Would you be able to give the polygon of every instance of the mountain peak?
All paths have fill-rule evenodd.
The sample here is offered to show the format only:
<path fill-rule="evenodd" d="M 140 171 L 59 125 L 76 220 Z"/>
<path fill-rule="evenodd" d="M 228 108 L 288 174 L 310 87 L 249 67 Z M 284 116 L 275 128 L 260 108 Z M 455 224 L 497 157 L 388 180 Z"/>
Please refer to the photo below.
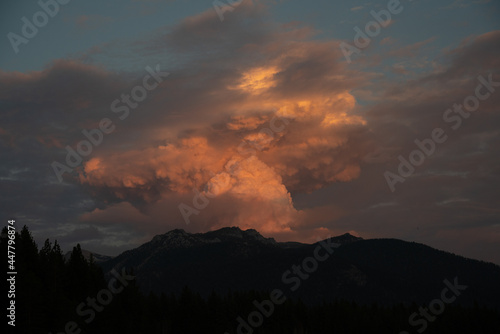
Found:
<path fill-rule="evenodd" d="M 164 234 L 155 236 L 150 243 L 153 245 L 161 245 L 162 248 L 185 248 L 193 246 L 223 242 L 232 242 L 238 240 L 238 242 L 257 242 L 270 245 L 271 244 L 276 244 L 276 241 L 272 238 L 265 238 L 257 231 L 253 229 L 242 230 L 238 227 L 234 226 L 232 227 L 224 227 L 218 230 L 206 232 L 207 233 L 189 233 L 182 229 L 174 229 Z"/>
<path fill-rule="evenodd" d="M 224 227 L 220 229 L 214 231 L 208 232 L 205 234 L 210 234 L 211 233 L 219 235 L 234 236 L 232 237 L 242 238 L 243 236 L 243 231 L 238 227 L 234 226 L 232 227 Z"/>
<path fill-rule="evenodd" d="M 339 237 L 354 239 L 358 240 L 362 240 L 364 238 L 358 237 L 352 234 L 347 232 L 337 237 L 341 238 Z"/>
<path fill-rule="evenodd" d="M 173 230 L 172 230 L 166 233 L 166 234 L 179 235 L 186 235 L 190 233 L 188 233 L 183 229 L 175 229 Z"/>
<path fill-rule="evenodd" d="M 199 241 L 193 235 L 189 233 L 182 229 L 174 229 L 164 234 L 155 236 L 151 241 L 152 244 L 161 244 L 165 246 L 172 247 L 188 247 L 194 245 Z"/>
<path fill-rule="evenodd" d="M 208 237 L 212 237 L 216 238 L 220 240 L 226 241 L 233 238 L 241 239 L 245 239 L 258 241 L 262 243 L 269 244 L 276 244 L 276 241 L 272 238 L 266 238 L 262 236 L 259 232 L 254 229 L 241 230 L 239 227 L 234 226 L 232 227 L 225 227 L 218 230 L 208 232 L 200 235 Z"/>
<path fill-rule="evenodd" d="M 342 244 L 346 244 L 354 242 L 363 240 L 363 238 L 359 237 L 357 237 L 349 233 L 345 233 L 343 234 L 332 238 L 333 241 Z"/>

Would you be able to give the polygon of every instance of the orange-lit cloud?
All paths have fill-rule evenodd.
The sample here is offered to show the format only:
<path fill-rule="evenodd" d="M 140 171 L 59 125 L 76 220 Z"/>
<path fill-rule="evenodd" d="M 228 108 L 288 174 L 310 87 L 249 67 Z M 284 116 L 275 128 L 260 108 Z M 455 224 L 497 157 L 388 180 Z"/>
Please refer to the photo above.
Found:
<path fill-rule="evenodd" d="M 275 67 L 260 67 L 251 69 L 243 73 L 242 77 L 238 84 L 232 89 L 238 89 L 254 94 L 260 93 L 272 87 L 276 84 L 274 77 L 279 70 Z"/>
<path fill-rule="evenodd" d="M 283 233 L 294 234 L 293 230 L 304 217 L 293 205 L 293 193 L 310 192 L 335 182 L 347 182 L 359 177 L 362 158 L 366 153 L 366 148 L 356 143 L 353 138 L 366 131 L 366 121 L 356 111 L 356 101 L 350 90 L 358 78 L 338 62 L 342 56 L 333 42 L 308 41 L 312 31 L 306 28 L 276 26 L 266 33 L 266 42 L 262 44 L 243 43 L 240 49 L 261 54 L 262 58 L 212 60 L 213 71 L 204 70 L 207 66 L 202 67 L 197 75 L 210 85 L 199 86 L 179 76 L 168 81 L 167 100 L 186 115 L 182 118 L 169 118 L 162 129 L 161 121 L 151 125 L 151 135 L 141 139 L 142 149 L 124 149 L 96 153 L 85 165 L 79 177 L 81 183 L 89 187 L 96 196 L 104 196 L 112 202 L 130 202 L 145 214 L 152 215 L 161 204 L 176 221 L 182 222 L 181 215 L 172 208 L 194 196 L 193 189 L 207 195 L 214 194 L 208 207 L 192 218 L 195 224 L 212 228 L 230 225 L 256 229 L 276 235 Z M 205 14 L 184 21 L 168 40 L 175 43 L 181 43 L 176 34 L 185 36 L 182 51 L 186 52 L 186 41 L 198 34 L 204 26 L 213 24 Z M 184 93 L 184 99 L 173 95 L 177 87 L 196 87 L 196 98 Z M 234 31 L 241 29 L 241 22 L 228 21 Z M 217 67 L 233 69 L 222 75 Z M 254 27 L 259 34 L 260 24 L 256 20 Z M 212 38 L 210 29 L 204 37 Z M 215 42 L 212 49 L 216 49 L 219 42 Z"/>

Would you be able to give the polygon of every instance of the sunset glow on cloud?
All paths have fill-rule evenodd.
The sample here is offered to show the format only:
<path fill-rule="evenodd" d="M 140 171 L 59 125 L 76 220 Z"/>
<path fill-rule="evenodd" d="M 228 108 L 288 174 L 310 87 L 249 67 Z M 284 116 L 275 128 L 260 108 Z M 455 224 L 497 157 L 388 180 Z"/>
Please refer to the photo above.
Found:
<path fill-rule="evenodd" d="M 182 222 L 182 215 L 174 210 L 187 194 L 194 196 L 193 189 L 209 197 L 211 208 L 189 218 L 194 221 L 208 221 L 210 216 L 219 217 L 209 224 L 212 230 L 229 224 L 246 228 L 254 228 L 270 235 L 293 232 L 293 227 L 305 218 L 294 206 L 291 192 L 310 192 L 337 182 L 347 182 L 359 177 L 361 157 L 367 152 L 348 150 L 350 137 L 366 128 L 366 122 L 361 115 L 356 114 L 356 100 L 343 82 L 348 72 L 344 65 L 338 64 L 340 55 L 331 42 L 313 42 L 297 28 L 285 29 L 276 26 L 275 39 L 269 39 L 264 45 L 252 45 L 253 51 L 266 56 L 263 61 L 253 60 L 247 64 L 240 64 L 235 71 L 217 72 L 218 81 L 225 83 L 214 92 L 212 86 L 196 88 L 198 96 L 204 96 L 203 111 L 204 124 L 195 120 L 192 124 L 184 119 L 178 125 L 175 118 L 170 119 L 163 137 L 156 130 L 153 136 L 142 136 L 142 149 L 134 147 L 96 153 L 84 166 L 79 175 L 79 181 L 97 194 L 108 194 L 110 202 L 128 202 L 151 215 L 154 206 L 167 207 L 175 221 Z M 197 110 L 191 106 L 192 100 L 179 99 L 174 105 L 195 117 Z M 206 80 L 221 67 L 228 67 L 228 62 L 213 63 Z M 180 73 L 168 82 L 173 86 L 184 81 Z M 178 200 L 167 204 L 165 199 L 180 196 Z M 278 45 L 289 45 L 286 52 L 281 52 Z M 191 23 L 189 34 L 198 34 Z M 314 80 L 314 85 L 304 85 L 307 80 Z M 205 66 L 202 64 L 190 64 L 191 68 Z M 236 22 L 234 29 L 244 29 Z M 316 63 L 318 57 L 326 63 Z M 227 206 L 233 207 L 228 213 Z"/>

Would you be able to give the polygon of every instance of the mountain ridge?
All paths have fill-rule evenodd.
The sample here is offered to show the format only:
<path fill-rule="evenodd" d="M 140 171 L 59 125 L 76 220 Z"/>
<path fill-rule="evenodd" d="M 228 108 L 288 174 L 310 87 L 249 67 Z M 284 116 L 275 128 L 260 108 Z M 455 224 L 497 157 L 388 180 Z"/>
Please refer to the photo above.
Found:
<path fill-rule="evenodd" d="M 389 305 L 399 303 L 424 303 L 438 297 L 446 279 L 451 281 L 456 277 L 470 287 L 457 303 L 470 306 L 476 301 L 488 306 L 500 307 L 500 302 L 491 296 L 500 294 L 500 290 L 495 282 L 500 281 L 500 266 L 466 258 L 432 248 L 422 244 L 393 239 L 364 239 L 347 233 L 311 244 L 292 242 L 277 242 L 271 238 L 265 238 L 257 231 L 252 229 L 244 231 L 236 227 L 227 227 L 219 230 L 202 233 L 191 233 L 178 229 L 156 236 L 146 243 L 101 264 L 105 271 L 124 268 L 133 269 L 140 289 L 146 293 L 178 293 L 185 285 L 206 297 L 212 291 L 223 293 L 241 290 L 271 290 L 277 287 L 289 291 L 291 296 L 312 304 L 339 299 L 351 300 L 362 303 L 379 303 Z M 296 279 L 295 268 L 314 258 L 315 254 L 328 255 L 325 261 L 318 261 L 313 271 L 307 274 L 308 278 L 300 280 L 300 288 L 290 292 L 291 282 Z M 326 243 L 339 245 L 329 256 Z"/>

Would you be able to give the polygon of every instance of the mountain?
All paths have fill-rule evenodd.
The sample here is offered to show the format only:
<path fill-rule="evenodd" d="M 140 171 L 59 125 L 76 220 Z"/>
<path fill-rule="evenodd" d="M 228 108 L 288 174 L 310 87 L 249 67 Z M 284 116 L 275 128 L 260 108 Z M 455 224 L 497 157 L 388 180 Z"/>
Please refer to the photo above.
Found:
<path fill-rule="evenodd" d="M 91 255 L 93 256 L 94 262 L 98 264 L 111 260 L 114 257 L 110 256 L 103 255 L 86 250 L 82 249 L 82 253 L 84 257 L 86 260 L 90 260 Z M 72 251 L 68 251 L 64 256 L 64 260 L 67 262 L 70 259 Z"/>
<path fill-rule="evenodd" d="M 267 291 L 280 288 L 288 297 L 299 297 L 306 303 L 312 304 L 339 299 L 352 300 L 360 303 L 392 305 L 398 303 L 409 304 L 413 302 L 426 305 L 432 300 L 441 298 L 441 292 L 448 286 L 445 280 L 452 285 L 465 286 L 454 303 L 466 306 L 477 304 L 491 307 L 500 307 L 500 286 L 500 266 L 466 258 L 432 248 L 422 244 L 392 239 L 365 239 L 346 234 L 312 244 L 293 242 L 277 242 L 271 238 L 266 238 L 253 229 L 243 231 L 235 226 L 215 231 L 193 234 L 178 229 L 154 237 L 151 241 L 100 264 L 107 273 L 114 268 L 118 270 L 122 268 L 132 269 L 142 292 L 179 293 L 185 285 L 204 296 L 208 296 L 212 290 L 218 292 L 258 290 Z"/>

